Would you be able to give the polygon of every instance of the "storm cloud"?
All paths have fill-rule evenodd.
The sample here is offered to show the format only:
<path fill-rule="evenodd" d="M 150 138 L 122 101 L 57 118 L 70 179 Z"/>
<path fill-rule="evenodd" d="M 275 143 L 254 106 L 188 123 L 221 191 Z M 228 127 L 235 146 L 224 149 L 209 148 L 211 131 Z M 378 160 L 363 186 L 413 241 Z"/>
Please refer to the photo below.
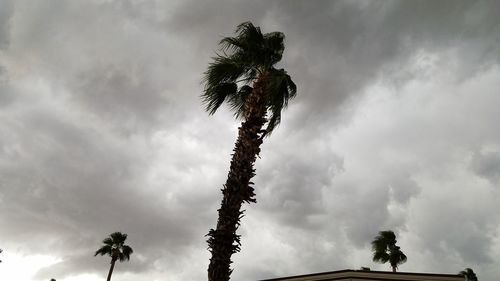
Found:
<path fill-rule="evenodd" d="M 238 124 L 226 107 L 209 117 L 200 102 L 201 78 L 222 37 L 231 35 L 238 23 L 251 21 L 265 32 L 282 31 L 286 36 L 286 48 L 282 63 L 298 86 L 298 95 L 283 114 L 282 124 L 263 145 L 255 179 L 258 204 L 248 205 L 241 228 L 243 250 L 235 256 L 233 280 L 251 280 L 367 266 L 386 271 L 390 267 L 371 262 L 370 242 L 379 230 L 393 229 L 409 261 L 400 270 L 445 273 L 455 273 L 470 266 L 481 280 L 495 280 L 500 274 L 500 208 L 497 203 L 500 198 L 500 109 L 500 44 L 500 3 L 491 1 L 89 1 L 21 1 L 0 1 L 0 239 L 1 257 L 0 278 L 11 280 L 101 280 L 106 275 L 110 260 L 93 256 L 103 238 L 115 230 L 127 233 L 134 252 L 129 263 L 118 264 L 112 280 L 204 280 L 209 257 L 205 235 L 215 224 L 221 189 L 226 176 Z M 29 263 L 31 275 L 22 275 L 24 266 L 13 261 L 29 261 L 41 256 L 48 261 Z"/>

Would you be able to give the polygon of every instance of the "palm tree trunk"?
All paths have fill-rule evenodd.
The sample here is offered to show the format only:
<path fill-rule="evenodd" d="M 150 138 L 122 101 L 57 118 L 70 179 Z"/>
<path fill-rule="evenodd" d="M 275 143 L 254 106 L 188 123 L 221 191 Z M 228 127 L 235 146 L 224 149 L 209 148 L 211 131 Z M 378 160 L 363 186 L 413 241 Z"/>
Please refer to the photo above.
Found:
<path fill-rule="evenodd" d="M 107 278 L 107 281 L 110 281 L 111 279 L 112 273 L 115 265 L 116 259 L 112 259 L 111 264 Z"/>
<path fill-rule="evenodd" d="M 235 233 L 240 224 L 240 220 L 243 215 L 241 208 L 242 202 L 256 202 L 253 184 L 250 180 L 256 174 L 253 166 L 260 151 L 262 128 L 266 121 L 265 87 L 266 75 L 261 75 L 255 84 L 252 92 L 247 99 L 245 106 L 244 121 L 240 127 L 238 133 L 238 137 L 235 146 L 226 183 L 222 188 L 223 197 L 220 209 L 218 211 L 218 220 L 216 230 L 211 229 L 208 234 L 209 238 L 207 242 L 212 255 L 208 269 L 208 281 L 229 281 L 232 270 L 230 268 L 232 254 L 240 251 L 240 236 Z"/>
<path fill-rule="evenodd" d="M 397 266 L 393 265 L 391 265 L 392 269 L 392 272 L 397 272 Z"/>

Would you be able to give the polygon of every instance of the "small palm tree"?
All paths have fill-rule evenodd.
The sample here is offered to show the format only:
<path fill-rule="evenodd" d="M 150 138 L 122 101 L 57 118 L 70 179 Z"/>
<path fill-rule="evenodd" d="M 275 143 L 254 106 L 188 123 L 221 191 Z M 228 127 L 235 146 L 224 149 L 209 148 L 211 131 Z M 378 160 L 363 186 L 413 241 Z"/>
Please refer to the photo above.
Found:
<path fill-rule="evenodd" d="M 130 259 L 130 255 L 133 253 L 133 249 L 129 246 L 124 244 L 124 243 L 127 238 L 127 234 L 119 232 L 114 232 L 102 241 L 104 245 L 95 252 L 95 256 L 99 255 L 103 256 L 104 255 L 109 255 L 111 258 L 111 264 L 108 275 L 107 281 L 110 281 L 116 261 L 118 260 L 122 262 Z"/>
<path fill-rule="evenodd" d="M 393 273 L 397 271 L 398 265 L 405 263 L 407 259 L 406 255 L 401 251 L 399 246 L 396 245 L 397 241 L 394 232 L 389 230 L 390 231 L 380 231 L 379 233 L 371 243 L 372 245 L 373 257 L 373 261 L 383 263 L 389 262 L 392 268 Z"/>
<path fill-rule="evenodd" d="M 458 275 L 464 276 L 467 281 L 478 281 L 478 279 L 476 275 L 472 269 L 470 268 L 466 268 L 458 273 L 460 274 Z"/>
<path fill-rule="evenodd" d="M 263 34 L 260 29 L 248 21 L 239 25 L 236 30 L 236 37 L 227 37 L 221 40 L 221 53 L 217 55 L 209 65 L 204 80 L 205 87 L 202 96 L 203 101 L 209 114 L 214 114 L 226 100 L 234 112 L 235 117 L 242 120 L 234 150 L 226 183 L 222 190 L 223 196 L 216 228 L 209 231 L 208 245 L 212 255 L 208 270 L 208 281 L 228 281 L 232 270 L 230 268 L 232 254 L 240 251 L 240 236 L 236 234 L 243 212 L 241 208 L 243 203 L 256 202 L 253 184 L 250 180 L 255 174 L 254 163 L 260 152 L 263 137 L 271 133 L 281 120 L 281 111 L 296 94 L 296 86 L 285 70 L 275 68 L 275 64 L 281 60 L 284 49 L 284 35 L 280 32 L 274 32 Z"/>

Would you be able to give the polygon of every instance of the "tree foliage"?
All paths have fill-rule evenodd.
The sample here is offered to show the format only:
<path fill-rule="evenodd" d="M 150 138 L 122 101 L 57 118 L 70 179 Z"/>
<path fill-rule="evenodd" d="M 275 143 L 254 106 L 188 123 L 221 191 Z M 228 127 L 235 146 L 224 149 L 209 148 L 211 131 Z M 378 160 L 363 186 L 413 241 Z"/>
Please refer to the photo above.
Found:
<path fill-rule="evenodd" d="M 373 253 L 373 261 L 383 263 L 389 262 L 394 272 L 396 271 L 399 265 L 405 263 L 407 260 L 407 256 L 401 251 L 399 246 L 396 245 L 397 241 L 396 236 L 393 231 L 387 230 L 389 231 L 380 231 L 371 244 Z"/>
<path fill-rule="evenodd" d="M 275 68 L 275 64 L 281 60 L 285 46 L 284 41 L 284 34 L 280 32 L 262 33 L 259 27 L 254 26 L 251 22 L 244 22 L 238 26 L 235 32 L 237 36 L 223 38 L 220 42 L 221 50 L 213 59 L 205 73 L 203 81 L 205 86 L 202 98 L 208 112 L 213 115 L 223 103 L 227 101 L 237 119 L 244 118 L 245 104 L 247 98 L 253 89 L 253 84 L 259 77 L 266 76 L 265 105 L 269 113 L 269 117 L 266 132 L 270 133 L 281 122 L 281 110 L 288 105 L 288 101 L 296 96 L 297 87 L 285 70 Z"/>
<path fill-rule="evenodd" d="M 470 268 L 466 268 L 458 273 L 460 274 L 458 275 L 464 276 L 467 281 L 478 281 L 478 279 L 474 271 Z"/>
<path fill-rule="evenodd" d="M 95 252 L 95 256 L 99 255 L 103 256 L 104 255 L 108 255 L 113 258 L 122 262 L 130 259 L 130 255 L 133 253 L 133 249 L 129 246 L 124 244 L 127 238 L 127 234 L 119 232 L 114 232 L 102 241 L 104 245 Z"/>
<path fill-rule="evenodd" d="M 94 256 L 100 255 L 102 256 L 107 255 L 111 257 L 111 266 L 109 271 L 107 280 L 109 281 L 111 278 L 115 263 L 117 260 L 121 262 L 125 261 L 130 259 L 130 255 L 133 253 L 133 249 L 129 246 L 125 244 L 127 238 L 127 234 L 119 232 L 114 232 L 102 241 L 103 245 L 96 251 Z"/>

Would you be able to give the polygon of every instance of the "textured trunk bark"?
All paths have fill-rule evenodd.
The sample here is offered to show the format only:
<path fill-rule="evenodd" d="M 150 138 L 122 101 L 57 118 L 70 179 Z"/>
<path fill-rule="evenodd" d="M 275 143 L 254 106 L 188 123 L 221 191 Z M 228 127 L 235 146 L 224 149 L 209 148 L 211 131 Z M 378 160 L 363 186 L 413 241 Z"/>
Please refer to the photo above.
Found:
<path fill-rule="evenodd" d="M 108 281 L 112 280 L 111 279 L 111 275 L 112 275 L 116 260 L 117 259 L 112 259 L 110 268 L 108 273 L 107 280 Z"/>
<path fill-rule="evenodd" d="M 260 151 L 262 128 L 266 121 L 265 87 L 266 79 L 266 75 L 261 75 L 254 85 L 253 91 L 249 96 L 245 104 L 244 121 L 240 127 L 238 133 L 238 137 L 235 146 L 226 183 L 222 188 L 223 197 L 220 209 L 218 211 L 219 215 L 216 230 L 211 229 L 209 233 L 208 245 L 212 255 L 208 269 L 208 281 L 228 281 L 232 272 L 230 268 L 232 254 L 238 252 L 240 248 L 240 236 L 236 234 L 243 213 L 241 206 L 243 202 L 255 202 L 253 183 L 249 181 L 255 175 L 255 171 L 253 167 L 255 161 Z"/>

